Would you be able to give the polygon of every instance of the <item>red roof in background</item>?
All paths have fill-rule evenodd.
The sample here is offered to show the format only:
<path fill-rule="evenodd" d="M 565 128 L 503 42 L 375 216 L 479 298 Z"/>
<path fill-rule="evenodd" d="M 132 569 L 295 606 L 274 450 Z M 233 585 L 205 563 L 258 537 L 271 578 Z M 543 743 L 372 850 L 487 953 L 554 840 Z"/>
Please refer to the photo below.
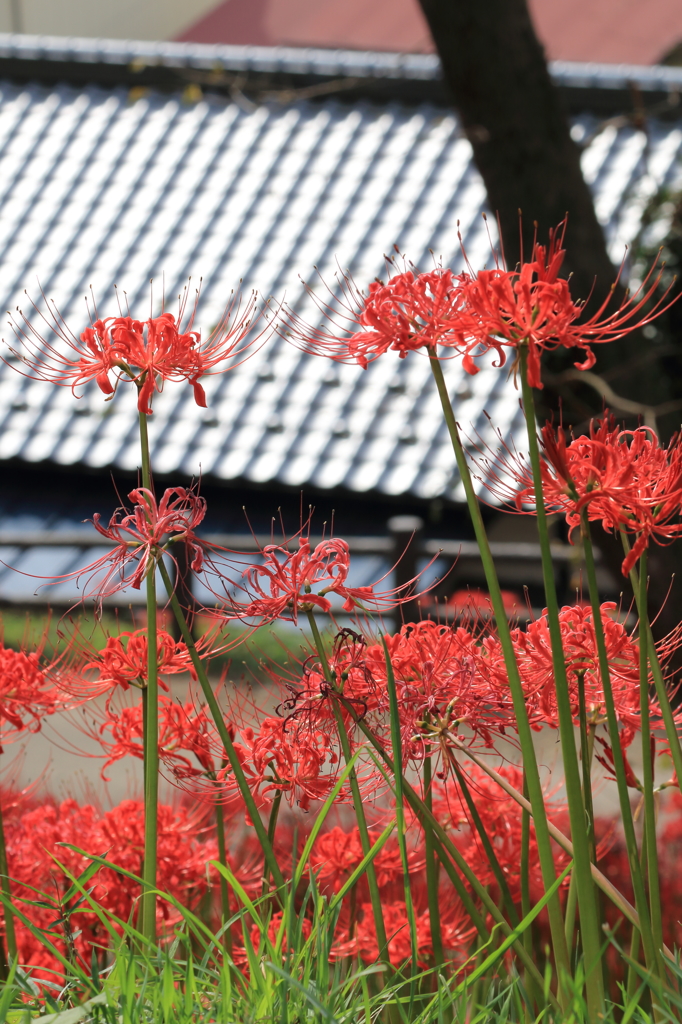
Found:
<path fill-rule="evenodd" d="M 212 12 L 200 19 L 178 38 L 185 41 L 262 45 L 282 45 L 412 52 L 428 52 L 433 50 L 429 32 L 417 0 L 222 0 Z M 652 64 L 662 59 L 682 38 L 682 3 L 678 0 L 529 0 L 538 33 L 545 45 L 550 59 L 612 63 Z"/>

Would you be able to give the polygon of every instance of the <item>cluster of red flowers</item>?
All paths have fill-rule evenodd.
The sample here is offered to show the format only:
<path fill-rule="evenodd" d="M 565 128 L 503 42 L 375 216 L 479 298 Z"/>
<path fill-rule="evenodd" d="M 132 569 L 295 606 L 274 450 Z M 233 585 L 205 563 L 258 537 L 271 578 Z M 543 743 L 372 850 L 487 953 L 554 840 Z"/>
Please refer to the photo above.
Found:
<path fill-rule="evenodd" d="M 575 365 L 585 370 L 596 362 L 591 345 L 616 340 L 662 313 L 668 293 L 650 305 L 662 277 L 654 265 L 638 290 L 611 313 L 607 313 L 608 299 L 589 317 L 584 317 L 583 302 L 572 299 L 568 281 L 559 276 L 564 260 L 565 221 L 551 232 L 548 247 L 534 243 L 531 259 L 509 271 L 494 252 L 495 269 L 457 274 L 440 266 L 422 274 L 410 268 L 399 271 L 394 259 L 389 260 L 390 280 L 372 282 L 366 296 L 348 274 L 341 279 L 341 302 L 332 295 L 329 303 L 312 296 L 333 327 L 312 327 L 289 310 L 279 330 L 305 350 L 363 366 L 388 351 L 397 351 L 401 357 L 421 348 L 435 355 L 440 347 L 462 357 L 466 372 L 477 373 L 476 359 L 493 350 L 502 366 L 508 351 L 527 351 L 529 383 L 541 388 L 540 362 L 541 352 L 561 347 L 579 350 L 585 359 Z M 207 405 L 200 379 L 207 374 L 224 372 L 239 364 L 265 335 L 253 327 L 260 317 L 254 293 L 241 309 L 240 297 L 235 297 L 206 343 L 194 326 L 197 304 L 182 327 L 188 295 L 185 288 L 176 317 L 166 312 L 143 321 L 125 315 L 103 318 L 93 317 L 91 326 L 75 337 L 55 307 L 47 301 L 44 313 L 33 306 L 47 337 L 20 311 L 12 326 L 24 352 L 19 354 L 26 375 L 75 389 L 93 380 L 109 399 L 122 379 L 136 383 L 139 410 L 150 414 L 152 397 L 168 381 L 189 381 L 199 406 Z"/>
<path fill-rule="evenodd" d="M 617 340 L 657 316 L 664 308 L 667 294 L 647 308 L 661 281 L 653 266 L 640 288 L 615 311 L 607 313 L 609 298 L 589 317 L 584 317 L 584 303 L 571 298 L 569 282 L 559 276 L 564 260 L 564 223 L 551 233 L 548 247 L 535 243 L 531 259 L 510 271 L 496 261 L 495 269 L 455 274 L 441 267 L 420 274 L 412 270 L 392 274 L 387 283 L 373 282 L 366 297 L 348 274 L 341 280 L 341 302 L 323 303 L 309 292 L 333 327 L 312 327 L 290 311 L 285 334 L 305 350 L 344 362 L 356 362 L 365 369 L 370 361 L 392 349 L 403 358 L 411 351 L 422 349 L 436 355 L 439 348 L 463 357 L 463 367 L 470 375 L 479 372 L 475 360 L 491 351 L 496 354 L 498 367 L 505 363 L 507 353 L 527 352 L 529 384 L 541 388 L 541 353 L 561 347 L 578 350 L 584 358 L 576 367 L 588 370 L 596 361 L 591 345 Z M 389 260 L 389 270 L 395 271 L 395 260 Z"/>
<path fill-rule="evenodd" d="M 65 953 L 75 952 L 88 970 L 92 953 L 107 947 L 110 939 L 97 914 L 86 904 L 70 915 L 72 907 L 63 905 L 62 898 L 72 884 L 60 869 L 60 863 L 77 878 L 89 864 L 88 854 L 99 855 L 134 875 L 141 876 L 144 847 L 144 822 L 142 801 L 129 799 L 103 814 L 91 805 L 80 806 L 73 798 L 58 804 L 49 801 L 23 806 L 21 800 L 8 807 L 3 805 L 9 868 L 16 905 L 22 909 L 24 900 L 34 901 L 25 909 L 32 922 Z M 182 808 L 159 807 L 159 887 L 187 905 L 195 905 L 207 889 L 205 864 L 216 857 L 215 840 L 200 833 L 206 830 L 206 822 Z M 134 916 L 139 895 L 139 884 L 112 869 L 104 868 L 96 874 L 91 896 L 102 908 L 125 922 Z M 15 919 L 20 964 L 42 970 L 37 976 L 52 979 L 61 969 L 37 937 L 19 919 Z M 175 913 L 167 902 L 158 901 L 159 927 L 175 919 Z M 85 851 L 85 855 L 69 849 L 69 845 Z"/>
<path fill-rule="evenodd" d="M 290 804 L 307 811 L 311 803 L 324 800 L 335 784 L 340 760 L 328 733 L 320 729 L 302 731 L 293 729 L 281 717 L 265 717 L 253 726 L 245 725 L 238 731 L 234 724 L 226 720 L 242 768 L 259 808 L 267 809 L 277 793 L 282 793 Z M 229 808 L 244 807 L 240 792 L 212 718 L 193 700 L 181 703 L 161 694 L 159 701 L 159 758 L 170 779 L 206 803 L 218 802 Z M 103 779 L 109 766 L 127 756 L 144 759 L 143 711 L 141 705 L 117 707 L 108 702 L 102 723 L 92 735 L 98 739 L 106 759 L 102 768 Z M 347 798 L 345 787 L 338 796 L 341 801 Z"/>
<path fill-rule="evenodd" d="M 461 728 L 466 728 L 482 739 L 486 746 L 492 746 L 492 730 L 498 731 L 503 721 L 509 721 L 511 702 L 508 694 L 493 689 L 480 667 L 487 655 L 475 633 L 460 627 L 455 629 L 426 620 L 403 626 L 396 635 L 384 637 L 395 678 L 405 756 L 419 760 L 450 730 L 456 735 Z M 382 644 L 367 644 L 362 637 L 348 630 L 338 635 L 329 663 L 335 686 L 331 690 L 321 667 L 313 658 L 306 668 L 299 689 L 290 688 L 290 698 L 282 706 L 300 731 L 312 726 L 333 729 L 334 716 L 330 701 L 343 698 L 341 705 L 345 718 L 352 717 L 352 712 L 372 726 L 374 732 L 388 744 L 390 737 L 386 655 Z"/>
<path fill-rule="evenodd" d="M 560 609 L 559 620 L 568 676 L 570 697 L 575 723 L 579 725 L 579 678 L 583 680 L 587 720 L 595 725 L 603 723 L 606 717 L 603 684 L 599 667 L 597 645 L 592 612 L 589 607 L 578 604 Z M 559 727 L 548 619 L 545 614 L 524 630 L 518 629 L 513 632 L 513 640 L 531 722 L 538 729 L 544 724 Z M 620 738 L 622 746 L 629 746 L 640 724 L 639 685 L 639 646 L 622 624 L 612 617 L 616 609 L 615 604 L 606 602 L 601 606 L 603 626 L 616 714 L 621 725 Z M 658 703 L 652 698 L 650 704 L 653 721 L 661 718 Z"/>
<path fill-rule="evenodd" d="M 577 437 L 568 443 L 564 429 L 547 424 L 542 431 L 543 448 L 542 477 L 543 492 L 548 509 L 564 513 L 571 530 L 579 526 L 581 511 L 586 508 L 589 519 L 600 523 L 609 532 L 623 530 L 635 534 L 636 540 L 623 563 L 622 572 L 627 575 L 652 538 L 660 543 L 671 542 L 682 534 L 680 509 L 682 502 L 682 435 L 676 434 L 665 447 L 648 426 L 630 430 L 619 429 L 609 414 L 591 424 L 589 434 Z M 527 471 L 516 473 L 521 486 L 515 497 L 518 510 L 534 504 L 533 484 Z"/>
<path fill-rule="evenodd" d="M 404 756 L 418 765 L 427 754 L 440 759 L 440 771 L 447 773 L 455 741 L 494 750 L 496 738 L 515 734 L 516 722 L 502 646 L 495 632 L 447 626 L 428 620 L 403 626 L 397 634 L 384 638 L 395 680 Z M 328 661 L 334 685 L 330 686 L 319 661 L 312 657 L 306 665 L 299 686 L 288 684 L 289 696 L 279 708 L 299 743 L 318 729 L 333 735 L 336 729 L 332 700 L 338 704 L 348 725 L 354 717 L 362 719 L 388 748 L 391 744 L 386 655 L 383 644 L 369 644 L 356 633 L 341 631 Z M 561 608 L 559 618 L 575 724 L 579 726 L 579 683 L 583 684 L 589 724 L 603 724 L 606 712 L 592 612 L 588 607 L 578 604 Z M 521 678 L 529 720 L 534 729 L 559 726 L 548 619 L 546 613 L 525 627 L 512 630 L 512 641 Z M 617 606 L 607 602 L 601 606 L 616 714 L 621 725 L 620 744 L 629 747 L 640 723 L 639 644 L 614 615 Z M 653 728 L 660 727 L 660 708 L 654 696 L 649 702 Z M 670 655 L 670 645 L 662 645 L 662 655 Z"/>
<path fill-rule="evenodd" d="M 73 955 L 89 970 L 92 951 L 99 957 L 110 941 L 99 917 L 86 904 L 63 903 L 70 884 L 60 865 L 76 876 L 89 864 L 83 849 L 139 876 L 144 848 L 142 802 L 129 799 L 105 813 L 70 799 L 61 803 L 14 800 L 5 792 L 3 800 L 10 867 L 17 904 L 42 898 L 41 905 L 31 904 L 31 920 L 64 954 Z M 197 907 L 210 888 L 217 900 L 217 875 L 213 870 L 207 882 L 206 863 L 217 858 L 215 832 L 206 812 L 161 806 L 159 816 L 159 888 L 190 908 Z M 477 766 L 462 762 L 469 792 L 485 828 L 512 899 L 521 903 L 521 808 Z M 503 899 L 461 790 L 453 774 L 434 789 L 433 812 L 496 901 Z M 403 889 L 405 875 L 397 841 L 393 836 L 374 860 L 391 962 L 398 967 L 411 957 L 411 936 Z M 332 897 L 364 859 L 358 829 L 336 825 L 322 832 L 313 845 L 307 871 L 314 873 L 319 891 Z M 357 882 L 354 900 L 344 900 L 334 933 L 333 958 L 353 956 L 372 964 L 379 954 L 375 925 L 365 876 Z M 682 799 L 676 792 L 665 805 L 662 830 L 661 869 L 666 940 L 672 945 L 679 941 L 680 893 L 677 868 Z M 423 967 L 430 966 L 433 949 L 427 897 L 423 832 L 413 818 L 406 834 L 410 884 L 415 909 L 419 960 Z M 449 881 L 442 873 L 439 884 L 440 929 L 445 952 L 453 964 L 463 964 L 472 952 L 473 927 Z M 256 898 L 262 886 L 263 857 L 250 829 L 243 830 L 243 811 L 235 809 L 228 821 L 229 864 L 247 894 Z M 92 897 L 106 912 L 124 921 L 136 917 L 137 883 L 111 868 L 102 867 L 90 883 Z M 611 820 L 597 821 L 597 852 L 599 867 L 625 894 L 629 891 L 628 865 Z M 62 971 L 37 937 L 17 920 L 20 963 L 31 969 L 33 978 L 52 980 Z M 277 827 L 276 852 L 284 871 L 295 847 L 301 852 L 306 832 L 287 819 Z M 530 900 L 540 899 L 543 888 L 535 837 L 531 830 L 529 853 Z M 233 956 L 242 969 L 249 969 L 242 930 L 238 923 L 232 928 Z M 568 811 L 558 796 L 547 799 L 551 820 L 564 832 Z M 175 910 L 164 900 L 159 901 L 158 924 L 162 931 L 175 921 Z M 500 771 L 516 790 L 522 789 L 522 770 L 511 764 Z M 268 933 L 274 942 L 281 924 L 281 913 L 272 919 Z M 557 849 L 554 856 L 559 871 L 568 861 L 567 855 Z M 311 920 L 303 919 L 304 935 L 310 935 Z M 251 938 L 257 950 L 261 938 L 256 929 Z"/>
<path fill-rule="evenodd" d="M 330 795 L 350 746 L 358 755 L 354 771 L 363 801 L 384 792 L 383 813 L 392 813 L 385 781 L 359 724 L 390 751 L 393 741 L 389 682 L 395 681 L 403 759 L 413 769 L 429 758 L 434 812 L 463 857 L 499 903 L 507 898 L 482 845 L 468 802 L 470 790 L 513 901 L 520 903 L 522 814 L 518 803 L 465 758 L 467 747 L 494 750 L 500 736 L 514 736 L 517 726 L 502 645 L 491 624 L 473 619 L 469 629 L 428 621 L 407 625 L 378 644 L 348 629 L 340 630 L 327 657 L 321 649 L 303 663 L 276 715 L 225 716 L 231 744 L 197 700 L 174 701 L 161 678 L 158 745 L 162 770 L 197 798 L 194 810 L 159 808 L 158 887 L 195 906 L 212 884 L 204 869 L 217 852 L 210 816 L 228 814 L 232 843 L 231 862 L 247 893 L 257 896 L 269 871 L 253 836 L 236 836 L 237 825 L 251 825 L 235 774 L 238 761 L 257 808 L 279 814 L 280 799 L 305 813 Z M 594 365 L 593 344 L 612 341 L 660 313 L 666 296 L 648 308 L 660 281 L 653 269 L 637 293 L 610 314 L 605 303 L 588 319 L 563 278 L 563 226 L 521 266 L 456 275 L 440 267 L 423 274 L 407 269 L 361 294 L 349 277 L 343 280 L 344 331 L 312 330 L 291 314 L 288 334 L 305 349 L 364 366 L 386 352 L 462 356 L 465 372 L 478 373 L 477 359 L 491 352 L 500 367 L 511 351 L 515 367 L 523 360 L 531 386 L 541 387 L 541 353 L 561 347 L 580 353 L 579 369 Z M 219 603 L 209 610 L 219 631 L 236 620 L 265 622 L 334 613 L 334 600 L 355 617 L 389 610 L 414 597 L 415 580 L 396 588 L 351 585 L 349 544 L 327 537 L 313 548 L 302 528 L 293 552 L 288 543 L 266 545 L 242 572 L 230 553 L 197 537 L 207 506 L 195 489 L 169 488 L 158 501 L 151 488 L 139 487 L 129 493 L 132 510 L 119 509 L 105 526 L 96 514 L 92 524 L 112 549 L 85 569 L 52 581 L 89 576 L 98 601 L 128 586 L 138 589 L 179 542 Z M 27 375 L 76 388 L 93 380 L 108 398 L 123 379 L 135 384 L 142 416 L 151 413 L 153 396 L 168 380 L 190 382 L 198 405 L 207 404 L 200 378 L 236 365 L 258 339 L 254 333 L 255 295 L 242 311 L 234 305 L 205 345 L 192 324 L 165 312 L 142 323 L 128 316 L 96 318 L 77 340 L 48 305 L 55 342 L 46 342 L 23 315 L 15 327 L 25 347 Z M 549 510 L 563 512 L 573 530 L 584 511 L 611 531 L 623 529 L 636 538 L 622 569 L 626 574 L 651 541 L 672 541 L 682 532 L 682 438 L 663 448 L 650 430 L 618 431 L 608 417 L 569 444 L 563 431 L 544 428 L 543 486 Z M 35 924 L 87 965 L 91 951 L 107 943 L 100 920 L 87 906 L 63 906 L 67 886 L 56 860 L 78 875 L 88 857 L 58 844 L 71 843 L 141 875 L 144 844 L 143 807 L 131 800 L 105 813 L 70 801 L 7 808 L 7 847 L 16 900 L 32 900 L 33 885 L 47 894 L 35 911 Z M 63 679 L 37 654 L 0 648 L 0 740 L 39 725 L 65 698 L 84 699 L 106 694 L 97 734 L 107 767 L 125 756 L 145 758 L 143 706 L 129 704 L 131 688 L 146 689 L 149 652 L 146 630 L 134 630 L 109 639 L 101 653 L 82 647 L 80 669 L 98 678 L 78 681 L 72 665 Z M 577 603 L 558 613 L 575 724 L 583 692 L 589 724 L 596 729 L 606 715 L 592 611 Z M 510 633 L 531 726 L 557 727 L 557 702 L 547 613 Z M 626 750 L 640 725 L 639 649 L 607 603 L 601 609 L 619 732 L 607 741 Z M 401 847 L 393 836 L 374 859 L 391 961 L 398 966 L 412 954 Z M 336 893 L 364 858 L 359 830 L 336 826 L 317 836 L 308 867 L 320 892 Z M 381 953 L 365 875 L 340 910 L 331 955 L 372 961 Z M 425 877 L 426 849 L 420 824 L 408 816 L 407 870 L 416 912 L 417 957 L 422 966 L 430 965 L 434 948 Z M 473 926 L 448 879 L 441 873 L 438 896 L 443 944 L 452 963 L 463 963 L 471 950 Z M 121 920 L 135 914 L 138 885 L 109 867 L 96 874 L 92 897 Z M 195 674 L 188 648 L 160 629 L 156 653 L 160 675 Z M 46 971 L 54 966 L 29 929 L 18 925 L 21 962 Z M 274 843 L 277 864 L 300 852 L 302 838 L 279 821 Z M 537 845 L 531 833 L 529 879 L 533 899 L 543 892 Z M 515 498 L 520 512 L 533 502 L 532 481 L 522 474 Z M 234 926 L 235 962 L 248 967 L 242 928 Z M 507 765 L 501 773 L 518 792 L 523 788 L 522 769 Z M 549 815 L 564 828 L 565 807 L 547 798 Z M 599 758 L 608 767 L 614 755 L 601 736 Z M 650 701 L 655 748 L 661 708 Z M 173 916 L 163 899 L 158 910 L 161 929 Z M 212 634 L 197 644 L 200 658 L 214 647 Z M 273 939 L 283 919 L 275 913 L 268 926 Z M 342 806 L 352 794 L 347 783 L 337 797 Z M 555 850 L 557 867 L 567 863 L 566 854 Z"/>

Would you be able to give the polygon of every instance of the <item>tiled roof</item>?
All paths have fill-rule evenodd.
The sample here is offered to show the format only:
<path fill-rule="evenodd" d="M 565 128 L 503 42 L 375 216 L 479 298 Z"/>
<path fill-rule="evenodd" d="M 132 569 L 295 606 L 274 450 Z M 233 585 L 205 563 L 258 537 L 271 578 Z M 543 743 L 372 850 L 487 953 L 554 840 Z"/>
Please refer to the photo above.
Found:
<path fill-rule="evenodd" d="M 330 280 L 338 263 L 364 283 L 383 271 L 382 255 L 397 243 L 417 265 L 429 266 L 431 250 L 456 267 L 462 265 L 456 233 L 458 220 L 472 264 L 481 266 L 490 256 L 482 214 L 485 192 L 455 115 L 441 109 L 327 102 L 253 105 L 209 98 L 189 106 L 178 96 L 146 95 L 132 103 L 127 90 L 21 87 L 0 85 L 0 298 L 6 309 L 25 303 L 23 288 L 36 297 L 40 284 L 76 331 L 87 324 L 83 296 L 92 284 L 102 315 L 113 308 L 113 284 L 127 290 L 133 310 L 149 309 L 149 278 L 165 279 L 166 295 L 174 295 L 188 276 L 205 280 L 199 322 L 210 329 L 237 282 L 286 299 L 304 316 L 315 317 L 297 275 L 313 280 L 314 265 Z M 171 385 L 156 404 L 151 433 L 156 471 L 300 486 L 461 497 L 426 360 L 382 358 L 366 372 L 302 354 L 278 339 L 230 374 L 208 380 L 209 410 L 197 409 L 189 389 Z M 138 462 L 134 396 L 124 391 L 106 406 L 94 390 L 75 403 L 68 390 L 28 380 L 5 366 L 0 371 L 0 458 L 134 469 Z M 629 127 L 605 127 L 588 143 L 583 162 L 616 261 L 637 230 L 642 208 L 653 191 L 679 181 L 680 124 L 650 124 L 646 134 Z M 445 368 L 462 424 L 487 435 L 486 411 L 506 437 L 519 427 L 518 395 L 505 373 L 488 368 L 472 379 L 453 360 Z M 575 124 L 576 137 L 590 137 L 595 121 L 585 116 Z"/>

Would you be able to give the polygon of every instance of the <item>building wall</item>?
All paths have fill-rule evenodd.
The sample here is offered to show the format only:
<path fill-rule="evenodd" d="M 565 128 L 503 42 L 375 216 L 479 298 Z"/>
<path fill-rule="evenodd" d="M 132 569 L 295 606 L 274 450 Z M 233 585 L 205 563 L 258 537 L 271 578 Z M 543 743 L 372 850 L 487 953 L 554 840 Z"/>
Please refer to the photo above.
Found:
<path fill-rule="evenodd" d="M 216 0 L 147 0 L 0 0 L 0 31 L 38 34 L 135 39 L 174 39 L 218 4 Z"/>
<path fill-rule="evenodd" d="M 431 52 L 434 47 L 418 0 L 312 0 L 219 0 L 204 16 L 198 15 L 193 24 L 179 34 L 179 38 L 199 42 L 218 42 L 242 44 L 304 46 L 416 52 Z M 537 33 L 550 59 L 618 63 L 652 64 L 665 59 L 682 41 L 682 3 L 678 0 L 528 0 Z"/>

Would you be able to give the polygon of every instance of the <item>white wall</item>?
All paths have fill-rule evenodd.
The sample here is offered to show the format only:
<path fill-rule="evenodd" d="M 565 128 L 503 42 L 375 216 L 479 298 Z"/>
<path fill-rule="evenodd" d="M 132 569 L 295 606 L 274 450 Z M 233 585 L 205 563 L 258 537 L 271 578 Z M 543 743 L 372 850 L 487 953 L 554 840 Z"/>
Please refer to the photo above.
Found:
<path fill-rule="evenodd" d="M 20 31 L 33 34 L 160 40 L 173 38 L 209 11 L 219 5 L 220 0 L 0 0 L 0 32 Z"/>

